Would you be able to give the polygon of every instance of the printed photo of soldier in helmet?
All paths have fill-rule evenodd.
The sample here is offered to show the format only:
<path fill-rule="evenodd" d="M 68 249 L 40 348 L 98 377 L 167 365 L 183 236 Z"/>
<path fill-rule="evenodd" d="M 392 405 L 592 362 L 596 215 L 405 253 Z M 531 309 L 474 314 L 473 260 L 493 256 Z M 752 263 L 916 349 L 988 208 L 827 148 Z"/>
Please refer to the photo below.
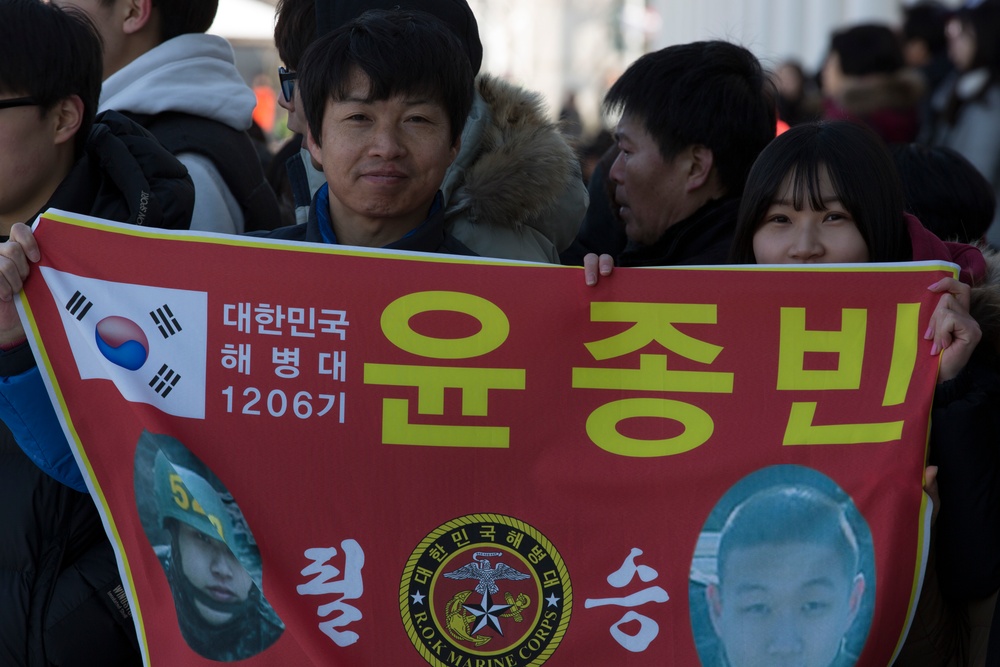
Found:
<path fill-rule="evenodd" d="M 180 442 L 169 436 L 144 432 L 137 445 L 135 460 L 135 487 L 138 509 L 144 530 L 163 568 L 171 589 L 181 633 L 189 647 L 204 658 L 225 662 L 241 660 L 254 656 L 271 646 L 282 634 L 284 625 L 262 594 L 260 553 L 242 513 L 219 479 Z"/>

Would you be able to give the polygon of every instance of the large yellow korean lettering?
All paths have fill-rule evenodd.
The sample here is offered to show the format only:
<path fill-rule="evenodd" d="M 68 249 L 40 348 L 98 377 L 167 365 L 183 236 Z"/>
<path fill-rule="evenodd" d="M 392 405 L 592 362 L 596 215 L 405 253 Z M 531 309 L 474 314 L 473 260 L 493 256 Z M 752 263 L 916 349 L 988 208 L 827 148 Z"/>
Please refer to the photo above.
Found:
<path fill-rule="evenodd" d="M 521 369 L 500 369 L 395 365 L 365 363 L 365 384 L 417 387 L 418 391 L 417 413 L 427 415 L 444 415 L 444 389 L 455 388 L 462 390 L 462 416 L 488 417 L 488 393 L 490 389 L 524 390 L 525 386 L 525 371 Z M 410 424 L 409 419 L 409 400 L 385 398 L 383 404 L 382 438 L 384 444 L 468 447 L 503 448 L 509 447 L 509 428 L 505 427 Z"/>
<path fill-rule="evenodd" d="M 716 324 L 718 307 L 714 304 L 677 304 L 610 302 L 596 302 L 591 304 L 591 322 L 631 322 L 633 326 L 610 338 L 585 344 L 595 360 L 604 360 L 632 353 L 655 341 L 664 348 L 694 361 L 706 364 L 712 363 L 721 351 L 721 347 L 696 339 L 677 330 L 674 324 Z"/>
<path fill-rule="evenodd" d="M 814 424 L 817 402 L 794 402 L 792 406 L 782 445 L 830 445 L 889 442 L 900 439 L 902 435 L 903 421 L 874 423 L 818 425 Z"/>
<path fill-rule="evenodd" d="M 785 343 L 794 337 L 794 332 L 804 330 L 804 311 L 800 309 L 782 309 L 781 360 L 779 364 L 779 389 L 860 389 L 861 361 L 864 355 L 865 315 L 850 315 L 848 310 L 844 311 L 842 332 L 806 332 L 810 334 L 832 334 L 831 338 L 825 340 L 820 336 L 794 346 L 790 354 Z M 901 438 L 904 422 L 900 420 L 883 422 L 816 424 L 817 402 L 804 401 L 792 403 L 782 445 L 832 445 L 891 442 Z M 905 401 L 916 362 L 920 303 L 897 304 L 892 354 L 882 402 L 883 407 L 899 405 Z M 801 369 L 804 351 L 840 352 L 840 363 L 838 371 L 805 371 Z"/>
<path fill-rule="evenodd" d="M 598 446 L 612 454 L 633 457 L 660 457 L 680 454 L 694 449 L 707 441 L 714 431 L 714 422 L 705 411 L 697 407 L 680 401 L 657 398 L 631 398 L 611 402 L 595 409 L 587 419 L 586 426 L 588 436 Z M 680 435 L 670 438 L 652 440 L 636 439 L 622 435 L 617 428 L 620 421 L 639 417 L 652 417 L 676 421 L 684 424 L 684 430 Z"/>
<path fill-rule="evenodd" d="M 889 374 L 883 400 L 883 406 L 899 405 L 905 402 L 906 397 L 916 363 L 917 353 L 917 343 L 919 339 L 919 319 L 920 303 L 908 303 L 906 304 L 897 304 L 897 314 L 892 356 Z"/>
<path fill-rule="evenodd" d="M 667 355 L 641 354 L 639 369 L 599 368 L 573 368 L 572 383 L 573 388 L 622 389 L 657 391 L 711 393 L 733 393 L 734 373 L 698 371 L 672 371 L 667 369 Z"/>
<path fill-rule="evenodd" d="M 779 362 L 777 389 L 782 390 L 859 389 L 864 355 L 867 320 L 867 311 L 863 309 L 842 309 L 842 328 L 838 331 L 814 331 L 805 329 L 805 308 L 781 308 Z M 836 370 L 806 370 L 804 361 L 806 352 L 834 353 L 839 356 Z"/>
<path fill-rule="evenodd" d="M 421 357 L 441 359 L 468 359 L 485 355 L 499 348 L 509 336 L 509 321 L 502 310 L 484 298 L 460 292 L 428 291 L 406 295 L 389 304 L 382 314 L 381 327 L 388 340 L 402 350 Z M 461 389 L 463 417 L 487 417 L 489 389 L 525 389 L 525 370 L 519 369 L 452 367 L 383 364 L 369 363 L 365 365 L 365 384 L 413 387 L 418 389 L 417 414 L 443 416 L 445 389 Z M 384 444 L 487 448 L 505 448 L 509 446 L 509 427 L 410 423 L 410 401 L 406 399 L 383 398 L 382 439 Z M 480 323 L 480 331 L 463 338 L 437 338 L 417 333 L 410 325 L 411 319 L 418 314 L 436 311 L 458 312 L 474 318 Z"/>
<path fill-rule="evenodd" d="M 501 309 L 484 298 L 464 293 L 443 291 L 428 291 L 406 295 L 395 300 L 386 307 L 381 318 L 381 327 L 384 334 L 398 348 L 418 356 L 442 359 L 465 359 L 482 356 L 496 349 L 505 342 L 509 334 L 509 321 Z M 465 338 L 451 338 L 441 339 L 425 336 L 413 331 L 408 322 L 417 314 L 434 311 L 460 312 L 477 319 L 481 326 L 480 331 Z"/>
<path fill-rule="evenodd" d="M 714 421 L 703 409 L 685 402 L 663 398 L 636 397 L 612 401 L 595 409 L 585 422 L 588 436 L 599 447 L 617 455 L 636 457 L 657 457 L 674 455 L 689 451 L 705 443 L 714 431 Z M 717 324 L 717 304 L 683 304 L 599 302 L 591 304 L 591 321 L 633 323 L 628 329 L 608 338 L 585 344 L 595 361 L 632 354 L 654 343 L 681 357 L 706 365 L 714 362 L 724 348 L 693 337 L 676 329 L 678 324 Z M 668 369 L 668 355 L 639 353 L 639 368 L 574 368 L 572 378 L 573 388 L 690 393 L 733 393 L 734 373 Z M 634 418 L 653 418 L 673 421 L 683 425 L 682 433 L 668 438 L 639 439 L 623 435 L 618 428 L 621 422 Z"/>

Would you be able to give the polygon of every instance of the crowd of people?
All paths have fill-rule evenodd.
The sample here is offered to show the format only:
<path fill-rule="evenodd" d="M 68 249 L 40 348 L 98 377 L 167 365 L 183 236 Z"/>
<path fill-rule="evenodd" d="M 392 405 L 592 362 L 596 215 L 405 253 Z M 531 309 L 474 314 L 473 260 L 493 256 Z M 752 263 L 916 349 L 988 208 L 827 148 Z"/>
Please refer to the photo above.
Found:
<path fill-rule="evenodd" d="M 944 279 L 929 288 L 939 300 L 925 331 L 941 364 L 934 400 L 925 489 L 935 502 L 931 564 L 899 665 L 1000 665 L 1000 449 L 1000 265 L 996 199 L 1000 186 L 1000 0 L 984 0 L 955 9 L 925 2 L 908 7 L 902 28 L 867 23 L 834 32 L 814 95 L 803 69 L 790 61 L 770 73 L 749 49 L 721 40 L 670 46 L 635 60 L 607 93 L 603 107 L 617 118 L 613 144 L 600 157 L 589 155 L 585 182 L 574 142 L 548 114 L 539 95 L 481 71 L 483 49 L 474 15 L 465 0 L 278 0 L 274 39 L 281 60 L 279 101 L 295 134 L 266 176 L 249 134 L 256 97 L 237 72 L 229 44 L 208 34 L 218 0 L 0 0 L 0 235 L 0 377 L 0 508 L 7 530 L 0 551 L 0 663 L 15 665 L 139 665 L 140 653 L 110 543 L 54 413 L 12 301 L 40 255 L 28 225 L 50 206 L 131 224 L 336 244 L 579 265 L 588 285 L 611 279 L 615 266 L 952 261 L 961 267 L 960 280 Z M 224 560 L 231 573 L 240 565 L 206 523 L 164 513 L 159 527 L 172 533 L 171 575 L 179 582 L 199 558 Z M 707 593 L 714 624 L 728 615 L 719 584 Z M 236 612 L 201 604 L 205 624 L 223 626 Z M 720 665 L 742 665 L 720 630 Z M 864 590 L 855 565 L 844 568 L 844 591 Z M 853 664 L 848 653 L 834 645 L 823 664 Z M 727 563 L 747 555 L 734 536 L 728 543 Z M 849 596 L 843 601 L 848 628 L 857 608 Z M 220 641 L 210 632 L 197 640 L 206 647 Z M 275 641 L 277 623 L 258 644 Z"/>

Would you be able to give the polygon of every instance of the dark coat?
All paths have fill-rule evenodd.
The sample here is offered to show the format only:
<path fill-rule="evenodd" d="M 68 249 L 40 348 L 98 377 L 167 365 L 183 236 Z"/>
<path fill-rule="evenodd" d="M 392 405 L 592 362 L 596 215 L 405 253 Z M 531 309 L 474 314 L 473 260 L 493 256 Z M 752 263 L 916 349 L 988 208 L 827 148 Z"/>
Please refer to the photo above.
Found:
<path fill-rule="evenodd" d="M 7 427 L 0 422 L 0 502 L 3 530 L 0 539 L 0 665 L 35 667 L 62 666 L 121 666 L 142 664 L 132 620 L 113 552 L 91 497 L 59 483 L 40 470 L 19 448 Z"/>
<path fill-rule="evenodd" d="M 938 479 L 941 507 L 935 527 L 938 570 L 943 595 L 951 600 L 967 601 L 985 598 L 1000 589 L 1000 438 L 1000 287 L 1000 256 L 990 251 L 985 251 L 988 272 L 985 280 L 973 287 L 970 312 L 982 328 L 983 336 L 967 366 L 957 377 L 938 386 L 933 403 L 929 462 L 939 466 Z"/>
<path fill-rule="evenodd" d="M 0 423 L 0 564 L 0 664 L 13 666 L 112 667 L 141 664 L 134 626 L 113 550 L 91 496 L 64 485 L 43 472 L 19 447 L 7 426 Z M 45 206 L 133 224 L 178 229 L 189 228 L 195 193 L 186 168 L 139 126 L 111 110 L 97 117 L 83 153 Z M 4 370 L 12 375 L 23 372 L 34 364 L 30 349 L 25 346 L 0 354 Z"/>
<path fill-rule="evenodd" d="M 735 229 L 739 198 L 726 198 L 708 202 L 689 217 L 669 227 L 657 241 L 647 246 L 636 247 L 630 244 L 618 258 L 616 263 L 621 266 L 667 266 L 720 265 L 729 263 L 729 255 Z"/>
<path fill-rule="evenodd" d="M 171 229 L 189 229 L 194 205 L 194 187 L 185 167 L 160 145 L 152 135 L 136 123 L 114 111 L 106 111 L 97 116 L 82 155 L 47 203 L 45 208 L 55 208 L 135 225 Z"/>

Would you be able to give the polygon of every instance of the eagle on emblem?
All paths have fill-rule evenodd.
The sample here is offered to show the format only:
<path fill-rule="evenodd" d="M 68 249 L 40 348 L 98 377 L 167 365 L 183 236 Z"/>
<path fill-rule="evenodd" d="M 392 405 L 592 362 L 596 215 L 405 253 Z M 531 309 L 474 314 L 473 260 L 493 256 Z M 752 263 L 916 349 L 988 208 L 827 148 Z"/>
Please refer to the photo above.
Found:
<path fill-rule="evenodd" d="M 444 577 L 455 580 L 472 579 L 479 581 L 474 591 L 484 595 L 499 593 L 499 588 L 494 582 L 503 579 L 518 581 L 530 578 L 529 574 L 523 573 L 503 563 L 498 563 L 494 568 L 487 557 L 503 556 L 502 552 L 474 552 L 473 561 L 451 572 L 443 573 Z"/>

